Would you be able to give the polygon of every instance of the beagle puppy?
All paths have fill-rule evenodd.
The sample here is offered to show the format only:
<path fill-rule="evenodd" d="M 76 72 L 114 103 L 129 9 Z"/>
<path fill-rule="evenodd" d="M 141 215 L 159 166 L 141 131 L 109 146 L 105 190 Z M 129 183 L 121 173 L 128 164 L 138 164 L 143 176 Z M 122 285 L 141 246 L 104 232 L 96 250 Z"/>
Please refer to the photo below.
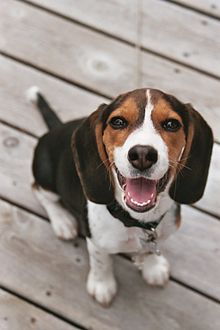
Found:
<path fill-rule="evenodd" d="M 168 280 L 170 271 L 169 263 L 160 252 L 159 244 L 180 226 L 180 204 L 193 204 L 202 197 L 207 179 L 213 143 L 212 131 L 201 115 L 188 104 L 184 104 L 174 97 L 156 89 L 145 88 L 136 90 L 120 95 L 109 104 L 102 104 L 88 117 L 62 124 L 38 89 L 34 87 L 29 90 L 29 97 L 38 107 L 50 130 L 40 139 L 35 151 L 33 162 L 33 173 L 35 180 L 33 187 L 36 196 L 47 212 L 56 235 L 63 239 L 74 239 L 78 233 L 86 237 L 90 261 L 90 269 L 87 282 L 87 290 L 101 305 L 109 305 L 116 294 L 117 284 L 114 276 L 111 254 L 130 253 L 141 271 L 147 284 L 163 286 Z"/>

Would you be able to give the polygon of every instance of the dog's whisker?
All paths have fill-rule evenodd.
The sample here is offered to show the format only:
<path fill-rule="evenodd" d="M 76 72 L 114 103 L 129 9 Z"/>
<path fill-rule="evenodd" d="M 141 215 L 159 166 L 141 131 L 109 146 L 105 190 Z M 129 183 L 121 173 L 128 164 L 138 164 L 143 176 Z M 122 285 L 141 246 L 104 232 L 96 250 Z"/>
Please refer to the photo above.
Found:
<path fill-rule="evenodd" d="M 179 165 L 184 168 L 191 170 L 193 169 L 183 164 L 178 161 L 173 161 L 175 160 L 170 159 L 170 166 L 171 164 L 174 168 L 174 166 L 179 166 Z"/>
<path fill-rule="evenodd" d="M 97 167 L 97 169 L 104 165 L 105 167 L 105 164 L 109 162 L 109 159 L 105 159 L 107 160 L 101 161 L 101 162 Z"/>

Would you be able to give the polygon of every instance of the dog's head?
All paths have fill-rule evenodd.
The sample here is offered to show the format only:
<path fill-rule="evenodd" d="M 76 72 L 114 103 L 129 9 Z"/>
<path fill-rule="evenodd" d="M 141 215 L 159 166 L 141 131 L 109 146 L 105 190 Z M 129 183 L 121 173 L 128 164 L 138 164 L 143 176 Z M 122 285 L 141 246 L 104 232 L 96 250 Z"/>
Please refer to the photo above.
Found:
<path fill-rule="evenodd" d="M 125 207 L 137 212 L 146 212 L 155 207 L 156 203 L 159 199 L 162 192 L 168 190 L 171 198 L 179 203 L 190 204 L 200 199 L 203 194 L 207 178 L 213 142 L 212 131 L 200 114 L 188 104 L 183 104 L 174 97 L 154 89 L 140 89 L 120 95 L 108 105 L 103 104 L 83 122 L 73 137 L 73 153 L 84 192 L 88 199 L 96 203 L 108 204 L 115 199 L 115 191 L 120 190 Z"/>

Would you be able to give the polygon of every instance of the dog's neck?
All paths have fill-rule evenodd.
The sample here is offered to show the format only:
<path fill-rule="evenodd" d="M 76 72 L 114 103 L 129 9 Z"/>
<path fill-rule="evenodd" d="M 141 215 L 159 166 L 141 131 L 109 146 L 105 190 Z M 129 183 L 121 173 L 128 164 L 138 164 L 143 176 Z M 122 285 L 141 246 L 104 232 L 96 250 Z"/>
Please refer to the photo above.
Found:
<path fill-rule="evenodd" d="M 149 222 L 144 222 L 136 219 L 132 217 L 131 216 L 127 211 L 123 209 L 119 203 L 115 200 L 113 202 L 107 205 L 107 208 L 108 210 L 114 218 L 116 218 L 122 222 L 126 227 L 137 227 L 142 229 L 149 230 L 156 229 L 157 227 L 160 223 L 166 213 L 166 212 L 157 219 L 153 221 Z"/>

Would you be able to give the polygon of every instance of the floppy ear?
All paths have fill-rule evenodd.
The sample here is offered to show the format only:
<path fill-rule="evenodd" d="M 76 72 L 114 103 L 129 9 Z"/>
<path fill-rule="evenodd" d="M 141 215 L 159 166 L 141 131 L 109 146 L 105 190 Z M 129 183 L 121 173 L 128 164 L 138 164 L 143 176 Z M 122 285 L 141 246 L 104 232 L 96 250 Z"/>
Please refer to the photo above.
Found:
<path fill-rule="evenodd" d="M 114 198 L 112 183 L 110 176 L 110 172 L 107 171 L 108 163 L 108 159 L 103 142 L 102 134 L 103 132 L 103 125 L 101 119 L 102 114 L 107 105 L 102 103 L 99 108 L 88 117 L 76 131 L 72 139 L 72 146 L 73 154 L 78 174 L 80 178 L 84 193 L 89 200 L 101 204 L 109 204 Z"/>
<path fill-rule="evenodd" d="M 188 130 L 186 140 L 186 146 L 180 161 L 180 168 L 175 180 L 172 184 L 170 190 L 170 195 L 176 202 L 186 204 L 192 204 L 199 200 L 203 195 L 207 179 L 213 144 L 213 135 L 211 129 L 206 122 L 198 112 L 191 107 L 190 103 L 185 105 L 188 115 Z"/>

